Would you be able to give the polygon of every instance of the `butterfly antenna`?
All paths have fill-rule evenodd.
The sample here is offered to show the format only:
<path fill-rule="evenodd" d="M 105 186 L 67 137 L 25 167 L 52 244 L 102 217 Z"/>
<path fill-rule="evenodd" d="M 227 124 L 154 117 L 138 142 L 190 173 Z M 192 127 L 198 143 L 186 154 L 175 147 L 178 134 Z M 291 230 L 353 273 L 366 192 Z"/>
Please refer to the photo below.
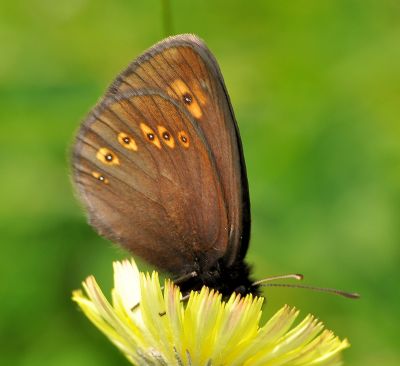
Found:
<path fill-rule="evenodd" d="M 357 293 L 348 292 L 340 290 L 329 288 L 324 288 L 312 286 L 305 285 L 289 284 L 283 284 L 267 283 L 279 279 L 290 279 L 301 280 L 305 277 L 301 274 L 288 274 L 286 275 L 281 275 L 269 277 L 255 282 L 251 285 L 258 288 L 258 286 L 265 287 L 280 287 L 299 288 L 311 290 L 313 291 L 329 293 L 345 297 L 347 298 L 356 299 L 360 298 L 360 295 Z"/>
<path fill-rule="evenodd" d="M 284 275 L 281 275 L 269 277 L 260 280 L 253 283 L 252 286 L 258 286 L 264 284 L 264 283 L 280 279 L 290 279 L 301 280 L 305 277 L 301 274 L 288 274 Z"/>
<path fill-rule="evenodd" d="M 361 297 L 358 293 L 348 292 L 331 288 L 325 288 L 310 286 L 305 285 L 287 284 L 282 284 L 268 283 L 266 284 L 262 283 L 261 286 L 264 287 L 280 287 L 299 288 L 306 289 L 318 292 L 322 292 L 329 293 L 341 296 L 352 299 L 357 299 Z"/>

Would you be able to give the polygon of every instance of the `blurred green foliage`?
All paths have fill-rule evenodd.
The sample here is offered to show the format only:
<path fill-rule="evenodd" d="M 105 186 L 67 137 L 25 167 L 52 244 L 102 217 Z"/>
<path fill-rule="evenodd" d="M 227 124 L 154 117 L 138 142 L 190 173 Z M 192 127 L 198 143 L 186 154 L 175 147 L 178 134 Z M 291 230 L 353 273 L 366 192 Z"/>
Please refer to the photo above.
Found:
<path fill-rule="evenodd" d="M 323 294 L 284 289 L 267 289 L 266 316 L 285 303 L 296 305 L 305 313 L 311 312 L 319 317 L 341 337 L 348 337 L 354 346 L 344 354 L 347 364 L 362 366 L 400 365 L 398 333 L 399 317 L 400 169 L 400 4 L 397 0 L 277 1 L 175 1 L 171 2 L 175 33 L 193 32 L 204 38 L 219 60 L 240 126 L 246 157 L 252 202 L 253 230 L 249 259 L 254 265 L 256 277 L 293 272 L 304 273 L 309 284 L 359 291 L 363 296 L 360 301 L 352 301 Z M 71 189 L 68 160 L 71 141 L 78 124 L 118 72 L 150 45 L 164 37 L 160 1 L 25 0 L 3 1 L 0 6 L 0 230 L 1 234 L 0 289 L 1 364 L 17 366 L 76 365 L 126 365 L 126 361 L 84 317 L 70 300 L 71 290 L 78 287 L 86 275 L 93 273 L 106 288 L 111 286 L 111 261 L 128 255 L 102 239 L 89 228 Z"/>

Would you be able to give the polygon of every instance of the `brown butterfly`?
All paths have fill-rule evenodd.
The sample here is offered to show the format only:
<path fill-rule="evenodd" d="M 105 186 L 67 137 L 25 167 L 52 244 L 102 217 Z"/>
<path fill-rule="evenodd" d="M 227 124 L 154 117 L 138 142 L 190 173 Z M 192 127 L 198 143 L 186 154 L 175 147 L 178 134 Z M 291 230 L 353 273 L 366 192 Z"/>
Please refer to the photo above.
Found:
<path fill-rule="evenodd" d="M 116 78 L 103 97 L 82 123 L 73 150 L 73 177 L 80 196 L 88 212 L 89 220 L 101 235 L 121 245 L 150 263 L 174 275 L 183 292 L 200 289 L 204 284 L 226 295 L 236 292 L 257 294 L 261 283 L 278 278 L 291 278 L 302 279 L 301 275 L 278 276 L 256 282 L 249 279 L 249 267 L 244 261 L 250 239 L 250 205 L 246 170 L 239 130 L 221 72 L 216 60 L 203 41 L 193 35 L 186 34 L 170 37 L 156 44 L 134 61 Z M 332 289 L 312 288 L 322 291 L 331 292 L 348 297 L 359 297 L 355 294 Z"/>
<path fill-rule="evenodd" d="M 244 260 L 250 238 L 250 206 L 246 170 L 238 127 L 222 75 L 216 60 L 203 41 L 193 35 L 186 34 L 170 37 L 156 44 L 129 65 L 114 81 L 101 100 L 88 115 L 78 132 L 73 150 L 73 177 L 80 196 L 88 212 L 90 222 L 100 234 L 122 246 L 152 264 L 177 276 L 182 290 L 197 289 L 203 285 L 214 288 L 226 295 L 234 291 L 242 293 L 257 293 L 257 287 L 249 278 L 249 269 Z"/>

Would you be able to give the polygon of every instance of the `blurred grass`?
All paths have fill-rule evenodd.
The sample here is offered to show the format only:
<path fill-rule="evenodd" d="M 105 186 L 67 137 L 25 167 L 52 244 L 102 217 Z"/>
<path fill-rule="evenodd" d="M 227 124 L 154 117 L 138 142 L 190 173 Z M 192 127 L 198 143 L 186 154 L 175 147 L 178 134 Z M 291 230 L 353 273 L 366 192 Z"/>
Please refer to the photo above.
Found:
<path fill-rule="evenodd" d="M 400 4 L 394 0 L 282 1 L 227 2 L 223 1 L 188 2 L 175 0 L 171 3 L 175 33 L 194 32 L 204 38 L 219 60 L 239 121 L 245 152 L 252 198 L 253 232 L 249 260 L 254 263 L 256 277 L 291 272 L 305 273 L 307 283 L 359 291 L 364 297 L 358 302 L 298 290 L 270 289 L 265 291 L 268 301 L 265 311 L 269 315 L 284 303 L 296 304 L 302 311 L 316 314 L 341 337 L 349 337 L 353 347 L 345 353 L 347 365 L 400 365 L 398 335 L 400 212 Z M 1 170 L 0 213 L 1 246 L 0 269 L 0 323 L 1 365 L 93 365 L 128 364 L 84 318 L 70 301 L 70 293 L 87 274 L 94 273 L 106 286 L 111 287 L 111 261 L 127 255 L 98 237 L 88 226 L 71 189 L 69 178 L 68 153 L 73 135 L 80 121 L 118 72 L 145 49 L 164 37 L 160 1 L 117 1 L 61 0 L 56 4 L 47 0 L 19 1 L 0 3 L 0 164 Z"/>

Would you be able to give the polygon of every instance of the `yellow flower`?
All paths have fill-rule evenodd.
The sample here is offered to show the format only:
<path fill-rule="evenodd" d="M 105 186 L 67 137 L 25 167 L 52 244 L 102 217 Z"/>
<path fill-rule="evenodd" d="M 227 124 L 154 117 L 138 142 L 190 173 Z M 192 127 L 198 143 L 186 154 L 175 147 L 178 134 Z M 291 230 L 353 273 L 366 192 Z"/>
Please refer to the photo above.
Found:
<path fill-rule="evenodd" d="M 93 324 L 107 336 L 123 353 L 132 364 L 137 365 L 215 366 L 222 365 L 268 366 L 283 365 L 299 366 L 312 365 L 341 365 L 340 357 L 341 351 L 350 346 L 347 340 L 340 341 L 331 331 L 323 330 L 323 325 L 310 314 L 295 327 L 291 327 L 299 313 L 296 309 L 285 306 L 281 309 L 263 326 L 259 326 L 263 298 L 250 295 L 242 297 L 233 293 L 227 302 L 222 301 L 221 295 L 205 286 L 200 292 L 192 292 L 187 302 L 181 302 L 182 295 L 178 287 L 167 279 L 163 290 L 160 286 L 158 273 L 146 274 L 140 273 L 133 259 L 114 263 L 114 287 L 112 291 L 112 304 L 107 300 L 92 275 L 83 282 L 84 293 L 81 289 L 73 292 L 73 298 Z"/>

